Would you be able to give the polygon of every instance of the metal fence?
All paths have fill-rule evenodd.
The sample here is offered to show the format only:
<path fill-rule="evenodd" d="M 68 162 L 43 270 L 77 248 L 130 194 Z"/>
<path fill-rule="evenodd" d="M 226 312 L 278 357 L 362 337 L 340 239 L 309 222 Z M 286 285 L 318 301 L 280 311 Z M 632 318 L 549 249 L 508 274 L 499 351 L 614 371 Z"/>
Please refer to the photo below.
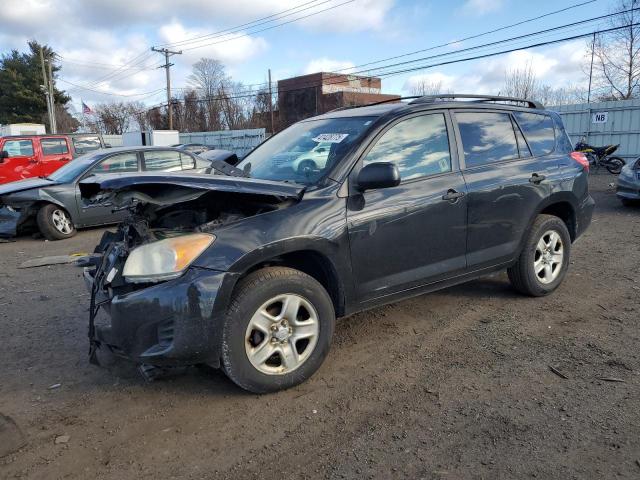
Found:
<path fill-rule="evenodd" d="M 221 149 L 230 150 L 237 154 L 239 158 L 243 158 L 255 147 L 261 143 L 266 139 L 266 131 L 263 127 L 258 129 L 232 130 L 205 132 L 179 133 L 180 143 L 199 143 Z"/>
<path fill-rule="evenodd" d="M 103 137 L 104 142 L 112 147 L 117 147 L 122 146 L 123 142 L 122 139 L 122 135 L 116 135 L 104 134 Z"/>
<path fill-rule="evenodd" d="M 584 136 L 587 143 L 596 146 L 602 146 L 610 144 L 621 144 L 615 155 L 622 157 L 628 161 L 640 157 L 640 98 L 630 100 L 614 101 L 586 104 L 566 105 L 546 108 L 560 113 L 566 129 L 574 145 Z"/>

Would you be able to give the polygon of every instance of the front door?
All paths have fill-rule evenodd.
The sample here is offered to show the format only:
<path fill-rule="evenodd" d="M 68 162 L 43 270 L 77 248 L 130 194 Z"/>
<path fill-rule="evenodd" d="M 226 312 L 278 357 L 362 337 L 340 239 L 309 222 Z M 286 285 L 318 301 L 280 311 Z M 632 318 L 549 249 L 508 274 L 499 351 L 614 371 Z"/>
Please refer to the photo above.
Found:
<path fill-rule="evenodd" d="M 355 289 L 361 303 L 431 283 L 463 271 L 466 267 L 466 218 L 467 210 L 465 182 L 459 170 L 455 151 L 450 142 L 453 138 L 450 121 L 445 112 L 439 112 L 405 117 L 388 126 L 378 135 L 352 174 L 356 175 L 362 166 L 375 162 L 394 162 L 401 173 L 401 184 L 396 187 L 367 191 L 363 193 L 352 192 L 348 202 L 347 216 Z"/>
<path fill-rule="evenodd" d="M 9 156 L 0 159 L 0 184 L 6 183 L 28 178 L 40 176 L 40 165 L 37 159 L 37 154 L 34 143 L 31 139 L 26 139 L 13 138 L 5 140 L 1 150 Z"/>
<path fill-rule="evenodd" d="M 76 201 L 78 206 L 79 216 L 79 221 L 81 226 L 97 225 L 101 224 L 118 223 L 125 219 L 128 213 L 125 209 L 115 213 L 112 206 L 86 206 L 81 197 L 78 182 L 76 182 Z M 102 176 L 111 174 L 132 173 L 139 171 L 140 160 L 137 151 L 111 155 L 90 169 L 82 178 L 86 178 L 92 175 L 100 175 Z"/>
<path fill-rule="evenodd" d="M 67 139 L 64 137 L 41 137 L 39 140 L 42 153 L 40 175 L 45 176 L 49 175 L 64 165 L 72 159 L 72 154 Z"/>

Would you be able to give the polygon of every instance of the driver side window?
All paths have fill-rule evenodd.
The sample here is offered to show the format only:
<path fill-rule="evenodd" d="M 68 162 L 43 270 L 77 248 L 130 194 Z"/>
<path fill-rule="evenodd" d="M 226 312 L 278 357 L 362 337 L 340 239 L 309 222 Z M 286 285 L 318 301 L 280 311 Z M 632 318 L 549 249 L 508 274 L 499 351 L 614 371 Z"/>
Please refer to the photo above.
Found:
<path fill-rule="evenodd" d="M 133 153 L 123 153 L 112 156 L 106 159 L 92 169 L 90 173 L 93 174 L 116 173 L 138 172 L 138 159 L 137 155 L 134 151 Z"/>
<path fill-rule="evenodd" d="M 391 162 L 396 164 L 403 181 L 451 171 L 451 159 L 447 129 L 444 114 L 429 114 L 403 120 L 386 131 L 364 158 L 364 165 L 377 162 Z"/>

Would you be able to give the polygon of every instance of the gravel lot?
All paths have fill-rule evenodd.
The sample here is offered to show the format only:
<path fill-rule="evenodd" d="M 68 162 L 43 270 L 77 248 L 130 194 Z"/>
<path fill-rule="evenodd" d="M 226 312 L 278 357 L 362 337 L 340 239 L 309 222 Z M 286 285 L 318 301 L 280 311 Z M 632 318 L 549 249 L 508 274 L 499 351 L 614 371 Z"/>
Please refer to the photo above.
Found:
<path fill-rule="evenodd" d="M 333 349 L 320 371 L 306 384 L 281 393 L 258 397 L 239 390 L 218 371 L 193 368 L 185 374 L 146 384 L 131 366 L 118 363 L 107 369 L 87 364 L 87 297 L 78 268 L 66 265 L 18 270 L 19 263 L 38 256 L 90 251 L 103 231 L 85 230 L 69 241 L 47 242 L 26 237 L 0 246 L 0 414 L 0 450 L 15 440 L 15 430 L 5 419 L 11 417 L 23 432 L 27 444 L 0 459 L 0 478 L 235 478 L 416 478 L 439 479 L 484 478 L 603 479 L 640 477 L 640 314 L 640 209 L 623 208 L 608 186 L 612 175 L 592 176 L 592 192 L 598 204 L 591 228 L 573 247 L 571 269 L 562 287 L 550 297 L 535 299 L 515 295 L 503 274 L 349 317 L 338 323 Z"/>

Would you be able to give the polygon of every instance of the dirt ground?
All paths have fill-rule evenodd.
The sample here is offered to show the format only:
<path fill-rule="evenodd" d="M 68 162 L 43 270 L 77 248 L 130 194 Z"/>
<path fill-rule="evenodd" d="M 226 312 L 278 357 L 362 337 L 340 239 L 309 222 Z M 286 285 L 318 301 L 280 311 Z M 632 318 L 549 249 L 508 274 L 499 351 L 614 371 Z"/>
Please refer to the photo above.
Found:
<path fill-rule="evenodd" d="M 28 269 L 16 269 L 25 259 L 91 250 L 102 232 L 89 229 L 64 242 L 47 242 L 26 237 L 0 247 L 0 413 L 14 420 L 27 440 L 24 446 L 0 459 L 0 478 L 90 478 L 101 479 L 160 478 L 411 478 L 444 479 L 479 478 L 603 479 L 640 477 L 640 209 L 621 207 L 608 184 L 614 177 L 601 175 L 592 178 L 592 193 L 598 204 L 591 228 L 574 246 L 570 271 L 562 287 L 550 297 L 535 299 L 515 295 L 503 274 L 349 317 L 338 323 L 333 347 L 327 361 L 309 382 L 285 392 L 264 396 L 244 393 L 217 371 L 192 368 L 185 374 L 146 384 L 131 366 L 119 363 L 107 369 L 87 364 L 87 296 L 78 269 L 67 265 Z"/>

